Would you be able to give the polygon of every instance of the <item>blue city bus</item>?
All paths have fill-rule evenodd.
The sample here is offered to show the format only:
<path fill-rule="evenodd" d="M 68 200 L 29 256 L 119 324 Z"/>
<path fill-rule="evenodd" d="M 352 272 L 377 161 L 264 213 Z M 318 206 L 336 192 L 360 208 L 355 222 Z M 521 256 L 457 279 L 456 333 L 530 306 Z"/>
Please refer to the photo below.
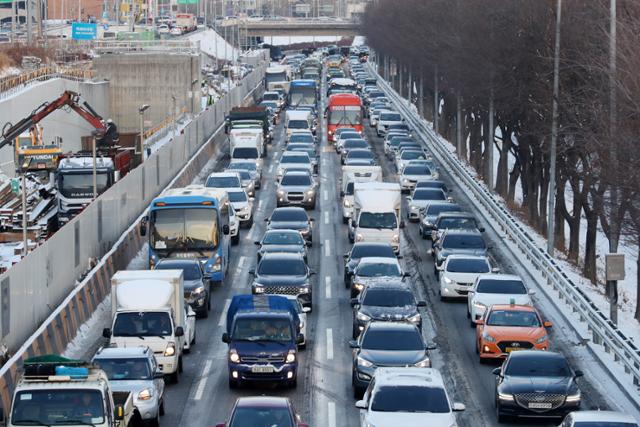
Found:
<path fill-rule="evenodd" d="M 196 258 L 200 260 L 206 277 L 210 280 L 212 285 L 221 285 L 225 279 L 230 258 L 230 206 L 227 194 L 224 190 L 195 185 L 166 191 L 152 201 L 148 214 L 143 220 L 140 233 L 149 236 L 149 267 L 153 268 L 162 258 Z"/>
<path fill-rule="evenodd" d="M 318 97 L 318 89 L 316 80 L 306 79 L 291 80 L 289 91 L 288 100 L 288 104 L 291 108 L 300 107 L 311 107 L 315 110 L 317 105 Z"/>

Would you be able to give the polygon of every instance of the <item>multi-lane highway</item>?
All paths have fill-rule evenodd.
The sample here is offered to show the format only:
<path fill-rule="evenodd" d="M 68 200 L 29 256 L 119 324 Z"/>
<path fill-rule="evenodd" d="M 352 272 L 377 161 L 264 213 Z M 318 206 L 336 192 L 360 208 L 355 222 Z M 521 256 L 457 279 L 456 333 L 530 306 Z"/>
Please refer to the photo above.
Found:
<path fill-rule="evenodd" d="M 228 389 L 227 346 L 221 340 L 226 319 L 225 311 L 233 294 L 250 293 L 251 278 L 249 271 L 256 263 L 256 247 L 253 242 L 262 238 L 266 226 L 264 221 L 276 206 L 275 192 L 277 161 L 285 144 L 282 120 L 275 130 L 274 141 L 265 160 L 263 186 L 255 197 L 255 221 L 250 230 L 242 229 L 239 245 L 233 247 L 230 274 L 223 287 L 215 290 L 209 318 L 197 320 L 197 342 L 191 353 L 185 357 L 184 372 L 177 384 L 169 385 L 165 399 L 166 414 L 161 420 L 161 426 L 210 426 L 224 421 L 235 400 L 240 396 L 263 395 L 289 396 L 304 421 L 314 426 L 343 427 L 359 425 L 359 414 L 351 387 L 352 352 L 348 343 L 351 338 L 352 317 L 349 292 L 343 285 L 343 256 L 350 248 L 346 226 L 342 224 L 339 193 L 340 161 L 333 148 L 327 142 L 323 120 L 320 116 L 318 140 L 320 156 L 318 204 L 309 214 L 315 221 L 313 246 L 310 250 L 309 265 L 317 274 L 313 276 L 314 312 L 308 316 L 308 348 L 301 354 L 297 388 L 289 390 L 268 387 Z M 442 372 L 452 399 L 466 404 L 466 411 L 457 414 L 460 426 L 489 426 L 497 424 L 494 406 L 494 365 L 480 365 L 474 346 L 475 330 L 469 327 L 464 303 L 441 302 L 438 295 L 438 285 L 433 273 L 433 261 L 428 252 L 429 242 L 420 238 L 417 224 L 408 222 L 402 234 L 401 263 L 418 298 L 428 302 L 423 312 L 425 341 L 434 341 L 438 347 L 431 354 L 433 366 Z M 583 362 L 574 357 L 574 348 L 579 344 L 573 333 L 553 311 L 546 312 L 543 305 L 543 315 L 558 325 L 551 333 L 552 348 L 562 352 L 578 366 Z M 583 407 L 609 408 L 610 404 L 604 396 L 609 385 L 595 379 L 586 371 L 585 377 L 579 380 L 583 394 Z M 487 226 L 486 239 L 492 247 L 491 254 L 503 272 L 523 274 L 518 262 L 501 249 L 503 237 Z M 384 155 L 381 141 L 367 125 L 366 137 L 383 169 L 385 181 L 397 181 L 395 168 Z M 444 180 L 453 191 L 453 198 L 466 209 L 473 212 L 473 206 L 446 170 L 441 170 Z M 209 163 L 211 170 L 203 171 L 196 183 L 201 183 L 209 172 L 223 170 L 228 161 L 227 155 Z M 319 111 L 323 111 L 326 101 L 322 87 Z M 558 425 L 553 421 L 542 421 L 535 425 Z M 531 425 L 532 421 L 526 421 L 512 425 Z M 226 143 L 223 135 L 219 135 L 219 143 Z M 93 349 L 89 349 L 85 356 L 90 358 Z"/>

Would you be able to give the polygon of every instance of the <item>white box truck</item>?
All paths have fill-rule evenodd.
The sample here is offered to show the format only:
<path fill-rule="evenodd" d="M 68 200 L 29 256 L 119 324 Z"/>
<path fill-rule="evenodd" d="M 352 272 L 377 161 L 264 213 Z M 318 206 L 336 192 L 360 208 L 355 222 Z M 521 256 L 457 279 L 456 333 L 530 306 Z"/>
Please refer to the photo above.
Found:
<path fill-rule="evenodd" d="M 362 242 L 378 242 L 389 243 L 398 255 L 400 251 L 400 228 L 404 227 L 401 214 L 401 189 L 399 183 L 374 182 L 354 183 L 354 200 L 352 217 L 349 222 L 349 237 L 351 242 L 357 241 Z"/>
<path fill-rule="evenodd" d="M 342 166 L 342 175 L 341 190 L 343 219 L 343 223 L 347 224 L 353 213 L 354 193 L 354 187 L 355 183 L 374 182 L 382 182 L 382 171 L 380 166 Z"/>
<path fill-rule="evenodd" d="M 182 359 L 184 346 L 186 322 L 184 295 L 183 274 L 182 270 L 124 270 L 116 273 L 111 279 L 112 327 L 103 329 L 103 336 L 109 339 L 110 346 L 127 347 L 145 345 L 152 349 L 158 363 L 158 371 L 168 376 L 173 382 L 177 382 L 179 373 L 182 369 Z"/>
<path fill-rule="evenodd" d="M 229 138 L 230 154 L 236 146 L 255 146 L 261 154 L 263 158 L 266 154 L 266 145 L 262 127 L 258 127 L 254 128 L 234 128 L 229 131 Z"/>

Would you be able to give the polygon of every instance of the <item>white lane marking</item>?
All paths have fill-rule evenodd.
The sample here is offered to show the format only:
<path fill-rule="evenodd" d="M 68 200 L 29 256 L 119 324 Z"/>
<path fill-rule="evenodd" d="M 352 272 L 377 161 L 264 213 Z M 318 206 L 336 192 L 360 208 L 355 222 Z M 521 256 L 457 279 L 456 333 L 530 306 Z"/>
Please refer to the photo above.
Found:
<path fill-rule="evenodd" d="M 263 203 L 264 199 L 260 199 L 258 203 L 258 211 L 261 211 L 263 206 Z"/>
<path fill-rule="evenodd" d="M 328 211 L 325 211 L 324 214 L 324 222 L 325 224 L 329 224 L 330 222 L 330 216 Z"/>
<path fill-rule="evenodd" d="M 201 375 L 201 378 L 198 384 L 194 398 L 197 401 L 201 400 L 208 379 L 208 375 L 211 368 L 212 362 L 211 360 L 207 360 L 204 368 Z"/>
<path fill-rule="evenodd" d="M 270 175 L 273 171 L 274 167 L 274 165 L 270 165 L 269 170 L 268 168 L 268 172 Z"/>
<path fill-rule="evenodd" d="M 324 201 L 327 201 L 329 198 L 328 192 L 327 190 L 323 190 L 323 197 Z"/>
<path fill-rule="evenodd" d="M 238 264 L 236 270 L 236 274 L 241 274 L 246 258 L 245 256 L 241 256 L 239 259 Z"/>
<path fill-rule="evenodd" d="M 220 318 L 218 324 L 218 326 L 223 326 L 226 320 L 226 315 L 231 302 L 231 299 L 226 299 L 224 307 L 221 313 Z"/>
<path fill-rule="evenodd" d="M 327 401 L 328 417 L 328 427 L 336 427 L 336 407 L 335 402 L 331 401 Z"/>
<path fill-rule="evenodd" d="M 326 332 L 326 336 L 327 344 L 326 342 L 327 350 L 327 360 L 333 360 L 334 356 L 333 347 L 333 332 L 331 328 L 327 328 Z"/>
<path fill-rule="evenodd" d="M 253 238 L 253 234 L 255 229 L 255 222 L 250 228 L 246 234 L 245 237 L 246 240 L 250 240 Z"/>
<path fill-rule="evenodd" d="M 331 254 L 330 240 L 325 240 L 324 243 L 324 248 L 325 256 L 330 258 Z"/>
<path fill-rule="evenodd" d="M 331 280 L 330 276 L 325 276 L 325 295 L 326 299 L 331 299 L 332 294 L 331 293 Z"/>

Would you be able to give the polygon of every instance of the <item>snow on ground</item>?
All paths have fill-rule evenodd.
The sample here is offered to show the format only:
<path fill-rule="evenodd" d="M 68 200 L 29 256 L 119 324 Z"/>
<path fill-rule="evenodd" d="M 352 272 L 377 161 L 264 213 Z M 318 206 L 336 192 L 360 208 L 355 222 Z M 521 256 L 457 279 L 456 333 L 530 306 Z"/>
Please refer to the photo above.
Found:
<path fill-rule="evenodd" d="M 17 75 L 21 73 L 21 70 L 15 67 L 7 67 L 1 70 L 0 71 L 0 78 L 8 77 L 9 76 L 13 76 Z"/>
<path fill-rule="evenodd" d="M 210 56 L 221 59 L 232 60 L 239 56 L 239 51 L 225 41 L 223 37 L 219 35 L 216 31 L 212 29 L 195 33 L 187 38 L 191 41 L 200 41 L 200 50 Z"/>
<path fill-rule="evenodd" d="M 264 42 L 276 46 L 282 46 L 300 43 L 327 42 L 338 42 L 343 37 L 337 36 L 281 36 L 270 36 L 268 37 L 264 37 Z"/>

